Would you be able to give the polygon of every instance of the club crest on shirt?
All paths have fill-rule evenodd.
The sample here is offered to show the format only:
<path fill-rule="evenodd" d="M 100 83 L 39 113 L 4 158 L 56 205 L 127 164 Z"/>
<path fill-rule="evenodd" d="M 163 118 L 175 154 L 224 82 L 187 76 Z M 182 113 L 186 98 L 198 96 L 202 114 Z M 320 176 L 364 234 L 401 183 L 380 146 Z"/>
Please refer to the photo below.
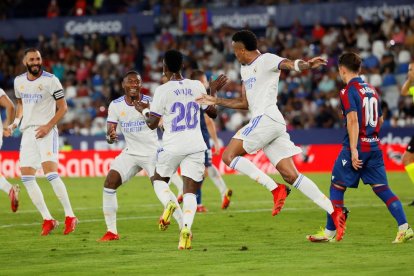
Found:
<path fill-rule="evenodd" d="M 24 85 L 20 85 L 19 90 L 22 91 L 24 90 Z"/>
<path fill-rule="evenodd" d="M 126 116 L 126 112 L 125 111 L 121 111 L 120 115 L 121 117 L 125 117 Z"/>

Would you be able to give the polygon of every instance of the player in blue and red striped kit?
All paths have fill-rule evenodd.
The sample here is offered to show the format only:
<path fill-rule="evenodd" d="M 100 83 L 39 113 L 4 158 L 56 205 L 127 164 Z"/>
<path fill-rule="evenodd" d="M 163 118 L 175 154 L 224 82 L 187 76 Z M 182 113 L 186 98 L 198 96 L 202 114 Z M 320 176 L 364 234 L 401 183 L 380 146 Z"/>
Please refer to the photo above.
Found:
<path fill-rule="evenodd" d="M 412 228 L 408 225 L 402 205 L 399 199 L 391 190 L 388 185 L 382 153 L 379 144 L 378 134 L 382 124 L 383 120 L 379 95 L 371 85 L 363 81 L 359 74 L 361 67 L 361 59 L 356 53 L 344 53 L 339 58 L 339 72 L 341 79 L 348 85 L 340 91 L 341 105 L 347 131 L 343 141 L 343 147 L 334 165 L 331 181 L 330 198 L 333 204 L 338 207 L 344 207 L 344 194 L 347 188 L 357 188 L 361 178 L 364 184 L 370 184 L 374 192 L 386 205 L 390 212 L 397 222 L 398 226 L 397 236 L 392 243 L 403 243 L 413 238 L 414 234 Z M 328 214 L 326 228 L 314 235 L 308 235 L 307 239 L 312 242 L 322 242 L 333 241 L 336 234 L 336 227 Z"/>

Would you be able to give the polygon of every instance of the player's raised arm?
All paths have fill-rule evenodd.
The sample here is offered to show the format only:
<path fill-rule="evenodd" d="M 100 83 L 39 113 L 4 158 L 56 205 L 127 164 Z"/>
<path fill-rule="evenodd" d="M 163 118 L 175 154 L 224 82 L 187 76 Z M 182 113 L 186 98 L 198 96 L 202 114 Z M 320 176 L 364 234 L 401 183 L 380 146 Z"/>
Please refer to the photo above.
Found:
<path fill-rule="evenodd" d="M 245 87 L 243 83 L 242 85 L 242 89 L 241 96 L 237 98 L 228 99 L 215 97 L 208 95 L 204 95 L 204 94 L 197 98 L 196 100 L 199 104 L 208 105 L 218 105 L 230 108 L 237 109 L 242 109 L 247 110 L 248 108 L 248 103 L 247 101 Z"/>
<path fill-rule="evenodd" d="M 299 59 L 294 60 L 294 61 L 287 59 L 285 59 L 280 63 L 279 68 L 282 70 L 293 70 L 299 72 L 304 70 L 317 68 L 321 66 L 325 66 L 327 64 L 327 60 L 321 57 L 315 57 L 311 59 L 307 61 L 306 61 Z"/>

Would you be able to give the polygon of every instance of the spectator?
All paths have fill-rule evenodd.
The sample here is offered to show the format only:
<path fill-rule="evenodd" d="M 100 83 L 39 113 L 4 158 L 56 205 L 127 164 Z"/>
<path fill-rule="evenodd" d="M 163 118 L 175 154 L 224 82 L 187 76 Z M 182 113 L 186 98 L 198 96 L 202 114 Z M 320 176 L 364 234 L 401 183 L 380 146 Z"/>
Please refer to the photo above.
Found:
<path fill-rule="evenodd" d="M 60 14 L 60 10 L 58 4 L 56 0 L 51 0 L 49 3 L 47 10 L 47 18 L 54 18 L 59 16 Z"/>

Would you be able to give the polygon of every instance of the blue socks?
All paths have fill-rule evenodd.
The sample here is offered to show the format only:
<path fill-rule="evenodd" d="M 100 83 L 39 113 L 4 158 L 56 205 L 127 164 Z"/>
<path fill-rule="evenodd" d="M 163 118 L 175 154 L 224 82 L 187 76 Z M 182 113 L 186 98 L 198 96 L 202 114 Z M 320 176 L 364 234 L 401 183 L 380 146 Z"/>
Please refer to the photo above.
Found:
<path fill-rule="evenodd" d="M 346 187 L 338 187 L 331 184 L 330 189 L 330 199 L 334 207 L 343 207 L 344 205 L 344 194 L 346 190 Z M 335 231 L 336 229 L 334 223 L 330 214 L 327 214 L 327 220 L 326 229 L 331 231 Z"/>
<path fill-rule="evenodd" d="M 388 185 L 380 185 L 382 186 L 377 186 L 372 188 L 373 190 L 376 194 L 386 205 L 390 212 L 397 222 L 399 226 L 400 225 L 407 223 L 406 216 L 405 214 L 401 203 L 397 196 L 389 189 Z"/>
<path fill-rule="evenodd" d="M 199 189 L 197 189 L 196 195 L 197 205 L 201 205 L 202 203 L 202 196 L 201 185 Z"/>

